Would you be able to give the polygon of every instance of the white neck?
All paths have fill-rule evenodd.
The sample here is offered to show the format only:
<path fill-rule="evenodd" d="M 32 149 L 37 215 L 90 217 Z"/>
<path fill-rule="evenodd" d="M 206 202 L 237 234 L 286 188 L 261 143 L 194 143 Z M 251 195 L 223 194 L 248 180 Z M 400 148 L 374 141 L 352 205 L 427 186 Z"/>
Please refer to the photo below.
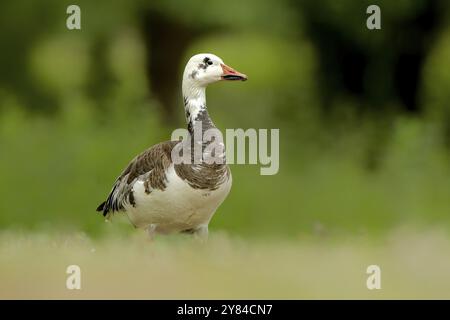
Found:
<path fill-rule="evenodd" d="M 188 125 L 188 129 L 191 135 L 192 143 L 196 142 L 202 144 L 202 151 L 205 147 L 202 134 L 207 130 L 215 128 L 215 126 L 208 113 L 206 105 L 206 86 L 200 86 L 196 83 L 188 78 L 183 80 L 182 89 L 185 108 L 186 121 Z M 200 136 L 196 135 L 196 130 L 200 130 Z"/>
<path fill-rule="evenodd" d="M 197 118 L 198 114 L 202 111 L 206 109 L 206 88 L 198 85 L 188 79 L 183 79 L 182 89 L 187 123 L 191 122 L 193 123 Z"/>

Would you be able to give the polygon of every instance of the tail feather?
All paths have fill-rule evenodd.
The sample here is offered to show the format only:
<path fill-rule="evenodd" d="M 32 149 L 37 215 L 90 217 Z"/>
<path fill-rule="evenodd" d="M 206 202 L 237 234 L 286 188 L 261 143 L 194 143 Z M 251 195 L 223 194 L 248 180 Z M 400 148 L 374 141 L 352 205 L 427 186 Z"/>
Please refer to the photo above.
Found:
<path fill-rule="evenodd" d="M 99 205 L 96 210 L 98 212 L 102 212 L 103 210 L 103 215 L 105 216 L 107 212 L 105 212 L 105 209 L 106 201 L 105 201 Z"/>
<path fill-rule="evenodd" d="M 107 200 L 100 204 L 96 210 L 97 211 L 99 212 L 103 212 L 103 216 L 108 218 L 110 210 L 113 214 L 113 212 L 123 209 L 122 205 L 117 201 L 116 195 L 117 183 L 116 183 L 113 188 L 108 197 Z"/>

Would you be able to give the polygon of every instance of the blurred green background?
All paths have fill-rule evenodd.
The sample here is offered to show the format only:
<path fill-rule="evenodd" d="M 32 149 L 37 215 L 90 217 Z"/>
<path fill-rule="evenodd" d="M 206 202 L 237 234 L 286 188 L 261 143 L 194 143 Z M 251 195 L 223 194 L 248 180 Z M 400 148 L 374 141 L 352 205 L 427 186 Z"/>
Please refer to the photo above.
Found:
<path fill-rule="evenodd" d="M 173 129 L 185 126 L 180 88 L 182 71 L 188 58 L 195 53 L 210 52 L 219 55 L 225 62 L 248 75 L 248 82 L 215 84 L 208 89 L 208 108 L 218 128 L 280 128 L 280 172 L 273 176 L 261 176 L 257 165 L 232 165 L 233 189 L 213 219 L 210 228 L 242 236 L 271 236 L 294 237 L 306 234 L 383 234 L 405 223 L 423 227 L 438 225 L 447 229 L 450 223 L 450 2 L 445 0 L 353 1 L 346 0 L 260 1 L 79 1 L 41 0 L 37 2 L 7 0 L 0 3 L 0 229 L 56 229 L 81 230 L 95 236 L 103 234 L 108 228 L 94 208 L 106 197 L 115 178 L 133 156 L 161 140 L 168 140 Z M 381 7 L 382 29 L 371 31 L 366 28 L 366 7 L 375 3 Z M 81 30 L 68 30 L 66 9 L 72 3 L 81 7 Z M 129 224 L 116 223 L 121 233 L 134 232 Z"/>

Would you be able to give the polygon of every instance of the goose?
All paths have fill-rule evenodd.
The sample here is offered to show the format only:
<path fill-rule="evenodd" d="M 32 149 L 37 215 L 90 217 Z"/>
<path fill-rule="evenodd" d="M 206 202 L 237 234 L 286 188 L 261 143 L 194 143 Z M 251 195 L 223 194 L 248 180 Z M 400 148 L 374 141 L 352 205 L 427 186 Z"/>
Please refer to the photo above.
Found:
<path fill-rule="evenodd" d="M 216 210 L 226 198 L 231 188 L 232 178 L 230 169 L 226 163 L 224 154 L 222 163 L 208 163 L 204 162 L 184 163 L 173 162 L 172 152 L 177 145 L 184 142 L 180 140 L 161 142 L 151 147 L 134 158 L 116 180 L 106 200 L 98 206 L 97 211 L 102 212 L 107 221 L 115 212 L 124 212 L 131 224 L 138 228 L 145 229 L 152 239 L 156 234 L 181 233 L 189 233 L 203 240 L 208 238 L 208 225 Z M 220 81 L 226 81 L 247 80 L 247 76 L 226 65 L 220 57 L 210 53 L 196 54 L 188 61 L 184 70 L 182 82 L 182 90 L 187 126 L 191 143 L 203 145 L 202 136 L 194 135 L 194 128 L 200 123 L 202 132 L 208 129 L 217 129 L 207 112 L 205 91 L 208 85 Z M 206 152 L 202 146 L 201 151 Z"/>

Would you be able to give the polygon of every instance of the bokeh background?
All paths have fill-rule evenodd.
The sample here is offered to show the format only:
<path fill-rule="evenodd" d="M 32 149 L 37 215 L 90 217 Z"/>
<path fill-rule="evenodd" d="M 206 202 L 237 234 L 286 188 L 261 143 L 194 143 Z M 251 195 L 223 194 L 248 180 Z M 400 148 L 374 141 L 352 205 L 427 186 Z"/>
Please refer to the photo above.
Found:
<path fill-rule="evenodd" d="M 0 10 L 0 298 L 311 298 L 450 298 L 450 72 L 450 1 L 444 0 L 351 1 L 347 0 L 185 1 L 167 0 L 112 1 L 2 0 Z M 94 209 L 105 199 L 114 180 L 132 157 L 155 143 L 168 139 L 173 129 L 185 126 L 180 88 L 182 71 L 191 54 L 210 51 L 249 76 L 249 82 L 213 84 L 208 90 L 208 108 L 218 128 L 280 128 L 280 171 L 275 176 L 261 176 L 259 165 L 232 165 L 233 189 L 210 223 L 210 240 L 204 247 L 181 236 L 159 237 L 150 244 L 144 232 L 135 230 L 121 214 L 108 223 Z M 66 267 L 75 264 L 82 269 L 82 290 L 66 289 Z M 374 263 L 382 269 L 382 290 L 368 290 L 366 268 Z M 373 3 L 381 7 L 382 30 L 366 29 L 367 7 Z M 81 7 L 81 30 L 66 29 L 66 8 L 73 3 Z"/>
<path fill-rule="evenodd" d="M 215 215 L 210 227 L 213 232 L 220 230 L 243 237 L 291 237 L 336 234 L 377 236 L 403 225 L 449 227 L 450 217 L 450 2 L 442 0 L 362 1 L 341 0 L 223 1 L 75 1 L 81 8 L 81 30 L 67 30 L 66 9 L 73 1 L 43 0 L 32 4 L 28 0 L 2 1 L 0 8 L 0 230 L 75 230 L 99 237 L 109 228 L 94 208 L 106 197 L 115 178 L 133 156 L 159 141 L 168 140 L 173 129 L 185 126 L 180 90 L 182 70 L 188 58 L 197 52 L 212 52 L 223 58 L 226 63 L 249 75 L 247 83 L 217 83 L 208 89 L 208 107 L 219 128 L 280 128 L 280 172 L 274 176 L 260 176 L 258 165 L 232 165 L 234 185 L 231 194 Z M 371 3 L 381 6 L 382 30 L 366 29 L 366 9 Z M 135 232 L 129 224 L 115 223 L 116 232 Z"/>

